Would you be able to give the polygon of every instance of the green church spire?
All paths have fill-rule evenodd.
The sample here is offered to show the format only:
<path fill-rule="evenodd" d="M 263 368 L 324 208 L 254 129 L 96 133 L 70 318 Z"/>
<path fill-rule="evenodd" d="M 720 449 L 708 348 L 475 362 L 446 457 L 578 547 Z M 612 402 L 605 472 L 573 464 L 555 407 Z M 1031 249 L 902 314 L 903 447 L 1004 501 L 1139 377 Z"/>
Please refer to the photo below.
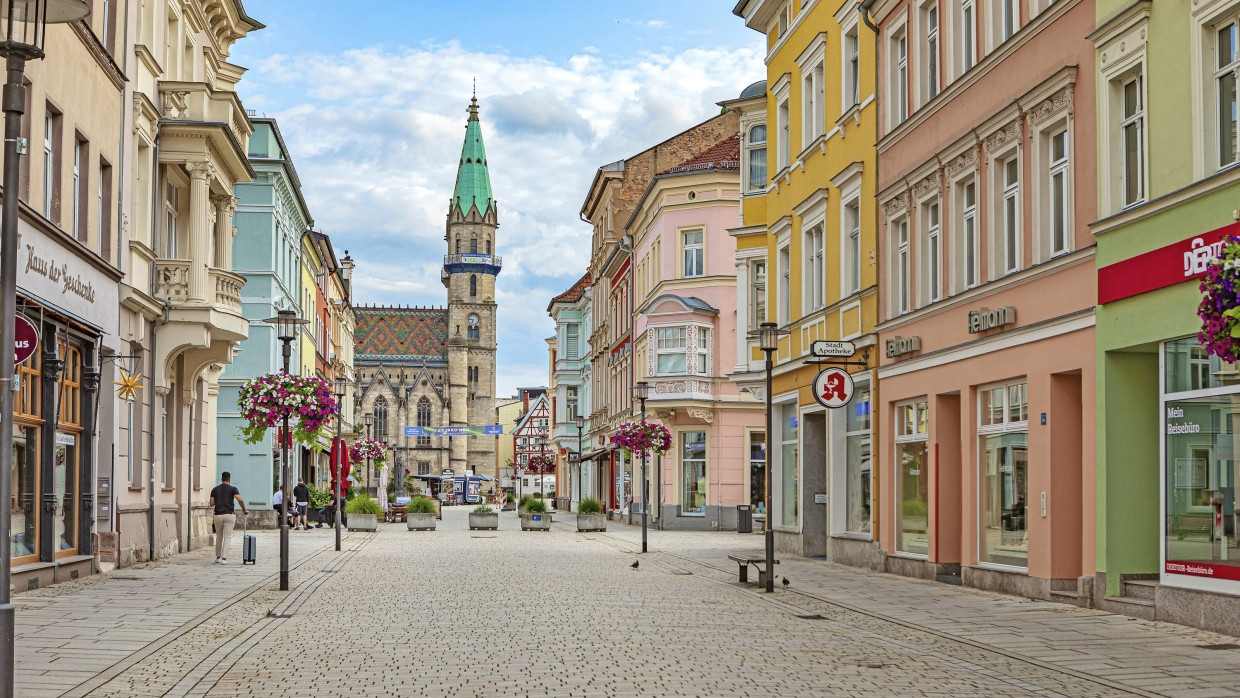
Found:
<path fill-rule="evenodd" d="M 467 216 L 471 208 L 476 205 L 480 216 L 485 218 L 494 205 L 484 145 L 478 115 L 478 105 L 475 93 L 468 110 L 469 114 L 450 213 L 458 211 L 462 217 Z"/>

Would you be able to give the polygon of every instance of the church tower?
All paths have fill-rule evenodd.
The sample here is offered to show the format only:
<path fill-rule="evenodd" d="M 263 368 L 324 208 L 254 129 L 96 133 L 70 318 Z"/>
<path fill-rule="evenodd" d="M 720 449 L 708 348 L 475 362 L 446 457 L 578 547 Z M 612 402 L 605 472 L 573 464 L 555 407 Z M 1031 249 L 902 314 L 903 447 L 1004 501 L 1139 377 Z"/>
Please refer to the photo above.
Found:
<path fill-rule="evenodd" d="M 496 320 L 495 281 L 501 267 L 501 259 L 496 253 L 497 205 L 493 197 L 475 95 L 471 100 L 455 187 L 446 222 L 447 253 L 441 276 L 448 293 L 448 341 L 447 343 L 450 426 L 482 426 L 495 422 L 494 401 L 496 386 Z M 454 474 L 461 475 L 467 470 L 485 472 L 495 467 L 494 437 L 451 437 L 450 464 Z"/>

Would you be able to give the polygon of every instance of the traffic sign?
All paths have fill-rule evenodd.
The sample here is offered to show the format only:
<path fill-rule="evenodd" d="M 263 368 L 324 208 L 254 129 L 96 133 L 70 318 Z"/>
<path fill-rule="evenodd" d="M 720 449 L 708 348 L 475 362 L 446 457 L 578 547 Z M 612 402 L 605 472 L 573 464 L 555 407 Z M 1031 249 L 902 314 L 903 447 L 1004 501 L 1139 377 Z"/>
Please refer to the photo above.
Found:
<path fill-rule="evenodd" d="M 813 384 L 814 396 L 818 403 L 828 408 L 839 408 L 845 406 L 853 396 L 855 388 L 853 379 L 845 370 L 835 367 L 828 367 L 820 372 L 815 378 Z"/>
<path fill-rule="evenodd" d="M 853 342 L 844 340 L 819 340 L 811 343 L 810 354 L 815 357 L 850 357 L 856 352 L 856 348 Z"/>
<path fill-rule="evenodd" d="M 20 365 L 32 357 L 37 350 L 39 343 L 39 334 L 35 325 L 29 319 L 19 314 L 14 316 L 14 341 L 15 365 Z"/>

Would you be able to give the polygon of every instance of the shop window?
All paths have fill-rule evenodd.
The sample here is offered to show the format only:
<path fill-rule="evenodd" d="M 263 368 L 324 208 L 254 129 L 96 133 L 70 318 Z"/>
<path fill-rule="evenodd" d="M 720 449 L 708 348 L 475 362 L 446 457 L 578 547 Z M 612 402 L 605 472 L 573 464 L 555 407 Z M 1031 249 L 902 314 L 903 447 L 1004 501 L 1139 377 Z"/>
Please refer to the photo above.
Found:
<path fill-rule="evenodd" d="M 681 513 L 705 514 L 707 487 L 706 476 L 706 433 L 702 431 L 680 433 L 681 449 Z"/>
<path fill-rule="evenodd" d="M 765 478 L 766 474 L 766 440 L 764 432 L 750 432 L 749 437 L 750 500 L 750 504 L 755 513 L 764 515 L 766 508 L 765 504 L 766 500 Z"/>
<path fill-rule="evenodd" d="M 798 523 L 799 484 L 798 471 L 798 421 L 797 406 L 794 402 L 778 406 L 780 447 L 778 466 L 779 509 L 777 522 L 784 527 L 795 527 Z"/>
<path fill-rule="evenodd" d="M 928 461 L 928 402 L 921 400 L 895 406 L 895 448 L 897 464 L 896 494 L 898 503 L 896 532 L 897 536 L 896 547 L 897 551 L 923 555 L 928 553 L 928 486 L 929 482 Z"/>
<path fill-rule="evenodd" d="M 846 532 L 869 534 L 871 528 L 871 469 L 872 465 L 871 446 L 871 412 L 870 389 L 865 386 L 858 386 L 854 397 L 845 409 L 846 491 Z"/>
<path fill-rule="evenodd" d="M 15 402 L 15 414 L 12 423 L 13 435 L 13 457 L 11 474 L 12 494 L 10 505 L 11 541 L 9 554 L 16 565 L 37 561 L 39 553 L 39 513 L 41 429 L 41 356 L 37 351 L 28 361 L 16 367 L 19 389 Z"/>
<path fill-rule="evenodd" d="M 980 521 L 979 561 L 1019 567 L 1028 567 L 1027 490 L 1028 408 L 1027 383 L 1019 382 L 983 388 L 979 392 Z"/>
<path fill-rule="evenodd" d="M 81 383 L 82 367 L 80 350 L 61 342 L 59 349 L 65 363 L 58 388 L 59 414 L 53 454 L 53 493 L 55 497 L 54 536 L 57 553 L 75 554 L 77 549 L 78 475 L 80 464 L 80 441 L 82 432 L 81 413 Z"/>

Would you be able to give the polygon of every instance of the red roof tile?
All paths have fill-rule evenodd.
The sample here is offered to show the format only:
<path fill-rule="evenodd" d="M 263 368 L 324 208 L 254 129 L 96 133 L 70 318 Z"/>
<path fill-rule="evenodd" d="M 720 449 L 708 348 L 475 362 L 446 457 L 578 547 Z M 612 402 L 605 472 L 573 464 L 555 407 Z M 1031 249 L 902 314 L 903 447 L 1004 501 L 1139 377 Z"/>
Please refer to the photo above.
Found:
<path fill-rule="evenodd" d="M 713 170 L 740 170 L 740 134 L 738 133 L 724 139 L 693 158 L 668 169 L 658 174 L 677 174 Z"/>
<path fill-rule="evenodd" d="M 548 311 L 550 311 L 550 306 L 559 302 L 575 302 L 580 299 L 585 289 L 591 285 L 591 278 L 588 272 L 579 279 L 570 289 L 552 298 L 548 306 Z"/>

